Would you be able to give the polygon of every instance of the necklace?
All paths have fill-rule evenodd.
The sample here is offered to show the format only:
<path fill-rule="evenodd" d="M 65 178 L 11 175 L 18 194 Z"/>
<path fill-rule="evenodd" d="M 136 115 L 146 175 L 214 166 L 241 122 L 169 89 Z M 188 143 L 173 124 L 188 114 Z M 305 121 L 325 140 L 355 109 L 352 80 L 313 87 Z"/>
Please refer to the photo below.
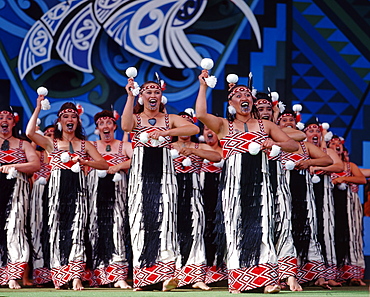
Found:
<path fill-rule="evenodd" d="M 67 139 L 68 142 L 69 140 L 69 151 L 72 155 L 74 152 L 73 146 L 71 141 L 75 138 L 75 136 L 70 140 Z"/>
<path fill-rule="evenodd" d="M 0 137 L 0 138 L 4 140 L 2 145 L 1 146 L 0 150 L 1 149 L 3 151 L 8 151 L 9 149 L 9 141 L 8 139 L 12 138 L 12 134 L 10 137 L 6 138 Z"/>
<path fill-rule="evenodd" d="M 107 144 L 105 148 L 106 153 L 107 152 L 110 152 L 112 149 L 111 144 Z"/>
<path fill-rule="evenodd" d="M 248 128 L 247 123 L 251 118 L 251 117 L 245 121 L 242 121 L 236 118 L 234 119 L 244 124 L 244 132 L 248 132 Z"/>
<path fill-rule="evenodd" d="M 153 126 L 155 125 L 157 121 L 155 117 L 161 112 L 159 112 L 154 116 L 151 118 L 149 118 L 149 116 L 143 111 L 144 114 L 148 117 L 148 123 Z"/>
<path fill-rule="evenodd" d="M 186 148 L 190 147 L 191 143 L 190 142 L 186 142 L 180 141 L 178 142 L 181 143 L 181 147 Z"/>

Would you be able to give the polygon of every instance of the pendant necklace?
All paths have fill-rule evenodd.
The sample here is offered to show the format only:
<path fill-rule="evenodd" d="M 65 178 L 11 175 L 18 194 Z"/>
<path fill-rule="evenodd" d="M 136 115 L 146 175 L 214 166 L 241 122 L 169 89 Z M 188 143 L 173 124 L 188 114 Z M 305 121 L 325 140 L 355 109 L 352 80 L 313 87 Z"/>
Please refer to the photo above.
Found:
<path fill-rule="evenodd" d="M 147 120 L 150 125 L 153 126 L 155 125 L 157 121 L 155 117 L 161 112 L 158 112 L 154 117 L 150 118 L 149 117 L 145 112 L 143 112 L 148 118 L 148 120 Z"/>
<path fill-rule="evenodd" d="M 112 145 L 108 144 L 105 149 L 107 151 L 105 152 L 110 152 L 111 150 L 111 146 Z"/>
<path fill-rule="evenodd" d="M 70 140 L 67 139 L 68 142 L 69 140 L 69 152 L 72 154 L 74 154 L 75 150 L 74 152 L 73 146 L 71 141 L 75 138 L 75 136 Z"/>
<path fill-rule="evenodd" d="M 9 139 L 13 136 L 11 136 L 7 138 L 0 137 L 0 138 L 4 140 L 2 145 L 1 146 L 1 150 L 4 151 L 8 151 L 10 147 L 9 144 L 9 140 L 7 139 Z"/>
<path fill-rule="evenodd" d="M 242 121 L 236 118 L 235 119 L 244 124 L 244 132 L 248 132 L 248 128 L 247 123 L 251 118 L 251 116 L 248 120 L 244 121 Z"/>
<path fill-rule="evenodd" d="M 182 142 L 182 147 L 187 147 L 187 143 L 186 142 Z"/>

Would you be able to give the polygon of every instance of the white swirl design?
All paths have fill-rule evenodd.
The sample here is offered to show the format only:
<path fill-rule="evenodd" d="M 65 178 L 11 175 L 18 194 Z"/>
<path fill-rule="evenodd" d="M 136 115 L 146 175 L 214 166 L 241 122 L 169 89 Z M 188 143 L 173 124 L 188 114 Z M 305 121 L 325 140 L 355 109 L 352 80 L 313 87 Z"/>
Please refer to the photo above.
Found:
<path fill-rule="evenodd" d="M 53 37 L 57 39 L 56 50 L 63 61 L 74 69 L 81 71 L 92 72 L 91 59 L 93 46 L 102 27 L 110 37 L 127 51 L 138 57 L 161 66 L 172 67 L 180 69 L 198 67 L 201 56 L 183 31 L 199 19 L 207 5 L 207 0 L 94 0 L 71 0 L 58 4 L 43 15 L 41 19 L 35 23 L 27 34 L 20 51 L 18 62 L 18 69 L 21 79 L 25 76 L 27 72 L 44 62 L 50 61 L 53 47 Z M 257 21 L 250 7 L 242 0 L 231 0 L 244 14 L 248 20 L 256 36 L 258 46 L 261 47 L 261 35 Z"/>
<path fill-rule="evenodd" d="M 33 54 L 39 57 L 45 56 L 47 52 L 47 48 L 45 47 L 48 43 L 49 41 L 48 34 L 47 30 L 43 27 L 40 27 L 39 30 L 32 31 L 30 38 L 29 48 Z"/>
<path fill-rule="evenodd" d="M 127 2 L 129 1 L 127 0 L 96 0 L 94 4 L 94 9 L 97 20 L 101 23 L 105 22 L 110 16 L 115 9 Z"/>
<path fill-rule="evenodd" d="M 145 15 L 143 15 L 143 18 L 134 18 L 131 22 L 129 28 L 129 33 L 131 41 L 135 44 L 135 47 L 140 49 L 141 52 L 146 53 L 152 53 L 158 49 L 159 45 L 159 40 L 158 35 L 152 34 L 159 30 L 163 26 L 164 20 L 164 15 L 162 11 L 158 9 L 155 9 L 149 12 L 149 18 L 155 22 L 148 26 L 141 29 L 141 24 L 143 19 Z M 139 14 L 147 10 L 146 6 L 144 6 L 136 13 Z M 142 42 L 142 37 L 146 37 L 144 39 L 145 42 Z"/>
<path fill-rule="evenodd" d="M 80 11 L 66 26 L 61 34 L 57 44 L 56 49 L 60 57 L 65 63 L 78 70 L 91 73 L 93 71 L 91 63 L 92 47 L 101 28 L 94 17 L 92 9 L 92 4 L 89 4 Z"/>
<path fill-rule="evenodd" d="M 23 79 L 27 72 L 35 67 L 45 62 L 50 61 L 51 52 L 53 41 L 52 37 L 49 33 L 45 26 L 41 21 L 37 21 L 33 26 L 33 30 L 29 31 L 26 36 L 23 42 L 21 49 L 19 53 L 18 66 L 18 71 L 21 79 Z"/>
<path fill-rule="evenodd" d="M 92 37 L 95 35 L 97 29 L 98 30 L 99 29 L 91 19 L 83 19 L 82 24 L 76 22 L 72 28 L 72 30 L 71 39 L 74 46 L 79 50 L 84 51 L 89 49 L 91 42 Z M 89 12 L 85 13 L 87 14 L 81 16 L 81 18 L 83 18 L 89 15 Z"/>

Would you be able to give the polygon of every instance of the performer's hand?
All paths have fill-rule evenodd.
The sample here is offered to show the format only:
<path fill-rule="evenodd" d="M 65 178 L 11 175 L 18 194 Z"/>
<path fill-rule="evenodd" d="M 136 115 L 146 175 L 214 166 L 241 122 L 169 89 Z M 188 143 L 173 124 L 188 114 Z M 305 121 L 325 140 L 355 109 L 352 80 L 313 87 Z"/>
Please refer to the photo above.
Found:
<path fill-rule="evenodd" d="M 45 98 L 45 96 L 43 95 L 39 95 L 36 102 L 36 107 L 42 108 L 41 107 L 41 100 L 42 102 Z"/>
<path fill-rule="evenodd" d="M 206 79 L 209 75 L 208 74 L 208 70 L 203 69 L 201 73 L 198 77 L 200 84 L 200 85 L 207 86 L 207 82 L 206 84 L 205 77 Z"/>
<path fill-rule="evenodd" d="M 167 131 L 163 131 L 157 130 L 149 133 L 149 138 L 156 139 L 157 139 L 161 136 L 163 137 L 167 136 Z"/>
<path fill-rule="evenodd" d="M 125 88 L 128 94 L 129 95 L 133 96 L 132 90 L 135 88 L 134 85 L 134 79 L 132 78 L 128 78 L 128 82 Z"/>
<path fill-rule="evenodd" d="M 120 171 L 120 164 L 116 164 L 118 165 L 110 166 L 109 167 L 107 171 L 108 174 L 114 174 Z"/>
<path fill-rule="evenodd" d="M 300 161 L 296 162 L 296 164 L 295 168 L 299 170 L 306 169 L 309 167 L 311 162 L 309 161 L 311 160 L 303 160 L 305 161 Z"/>
<path fill-rule="evenodd" d="M 332 180 L 333 184 L 339 184 L 347 182 L 345 181 L 345 177 L 339 177 L 337 178 L 336 178 Z"/>
<path fill-rule="evenodd" d="M 277 143 L 273 141 L 273 140 L 269 138 L 265 140 L 262 144 L 262 148 L 266 148 L 270 149 L 272 146 L 276 144 Z"/>
<path fill-rule="evenodd" d="M 309 171 L 311 175 L 315 174 L 315 172 L 319 170 L 319 167 L 315 166 L 311 166 L 310 168 L 309 166 Z"/>
<path fill-rule="evenodd" d="M 0 166 L 0 172 L 8 174 L 10 169 L 10 168 L 14 167 L 14 164 L 10 164 L 12 165 L 4 165 Z"/>
<path fill-rule="evenodd" d="M 179 152 L 179 154 L 186 156 L 192 155 L 193 153 L 193 148 L 189 148 L 185 147 L 183 148 L 181 148 Z"/>

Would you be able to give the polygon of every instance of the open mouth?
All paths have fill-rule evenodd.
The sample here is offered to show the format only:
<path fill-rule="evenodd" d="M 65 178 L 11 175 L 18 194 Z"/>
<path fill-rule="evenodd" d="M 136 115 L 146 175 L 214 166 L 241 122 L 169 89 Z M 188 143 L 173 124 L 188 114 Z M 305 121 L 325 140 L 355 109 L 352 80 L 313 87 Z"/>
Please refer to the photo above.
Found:
<path fill-rule="evenodd" d="M 318 145 L 318 143 L 319 141 L 317 136 L 313 136 L 315 137 L 312 137 L 312 142 L 313 144 Z"/>
<path fill-rule="evenodd" d="M 263 114 L 262 119 L 267 120 L 269 120 L 269 116 L 268 115 L 264 115 Z"/>
<path fill-rule="evenodd" d="M 66 125 L 66 126 L 68 130 L 72 130 L 74 126 L 73 123 L 69 123 L 67 124 Z"/>
<path fill-rule="evenodd" d="M 152 98 L 153 99 L 149 99 L 149 104 L 151 107 L 155 107 L 157 103 L 157 100 Z"/>
<path fill-rule="evenodd" d="M 213 138 L 213 134 L 212 133 L 208 133 L 207 136 L 209 138 Z"/>
<path fill-rule="evenodd" d="M 108 130 L 103 130 L 103 134 L 105 139 L 109 139 L 110 137 L 110 131 Z"/>
<path fill-rule="evenodd" d="M 293 126 L 289 124 L 290 125 L 288 125 L 285 127 L 293 128 Z"/>
<path fill-rule="evenodd" d="M 240 104 L 241 108 L 242 111 L 245 112 L 249 111 L 249 102 L 245 101 Z"/>
<path fill-rule="evenodd" d="M 337 152 L 340 152 L 340 147 L 338 146 L 335 148 Z"/>
<path fill-rule="evenodd" d="M 2 123 L 1 125 L 1 129 L 4 131 L 8 131 L 8 129 L 9 127 L 7 123 Z"/>

